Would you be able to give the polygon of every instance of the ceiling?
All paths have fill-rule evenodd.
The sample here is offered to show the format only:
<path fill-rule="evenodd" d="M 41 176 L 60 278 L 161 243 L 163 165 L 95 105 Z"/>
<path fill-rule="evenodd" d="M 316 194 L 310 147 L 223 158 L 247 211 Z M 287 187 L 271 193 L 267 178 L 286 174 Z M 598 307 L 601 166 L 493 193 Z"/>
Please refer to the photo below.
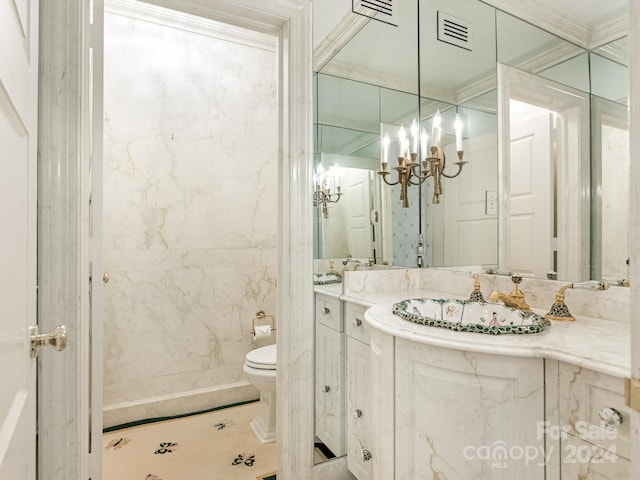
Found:
<path fill-rule="evenodd" d="M 584 48 L 592 49 L 626 35 L 628 30 L 627 21 L 628 0 L 479 0 L 493 6 L 562 37 Z M 345 20 L 352 15 L 352 0 L 314 0 L 314 49 L 338 30 L 345 29 Z"/>

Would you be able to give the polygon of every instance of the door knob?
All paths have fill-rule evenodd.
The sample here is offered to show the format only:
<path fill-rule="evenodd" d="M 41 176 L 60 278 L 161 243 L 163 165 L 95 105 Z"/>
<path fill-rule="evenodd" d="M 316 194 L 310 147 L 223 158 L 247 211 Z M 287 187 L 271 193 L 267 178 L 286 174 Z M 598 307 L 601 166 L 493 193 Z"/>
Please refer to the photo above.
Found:
<path fill-rule="evenodd" d="M 104 273 L 102 279 L 104 284 L 107 284 L 109 281 L 109 275 L 108 273 Z"/>
<path fill-rule="evenodd" d="M 41 346 L 52 346 L 55 350 L 60 351 L 64 350 L 67 345 L 67 331 L 66 326 L 60 325 L 50 332 L 46 334 L 38 334 L 38 326 L 29 326 L 31 346 L 31 357 L 34 358 L 38 355 L 38 348 Z"/>

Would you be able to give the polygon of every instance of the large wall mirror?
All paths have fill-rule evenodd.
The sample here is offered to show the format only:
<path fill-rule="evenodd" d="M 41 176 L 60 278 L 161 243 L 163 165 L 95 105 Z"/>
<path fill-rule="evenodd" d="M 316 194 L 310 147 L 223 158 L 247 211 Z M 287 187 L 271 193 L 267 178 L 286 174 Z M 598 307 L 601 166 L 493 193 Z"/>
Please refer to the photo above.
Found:
<path fill-rule="evenodd" d="M 478 0 L 412 0 L 401 3 L 397 27 L 371 20 L 316 74 L 315 160 L 316 188 L 341 189 L 339 201 L 315 208 L 315 258 L 366 258 L 377 265 L 416 266 L 500 273 L 517 272 L 527 276 L 572 281 L 596 279 L 624 285 L 628 277 L 629 171 L 627 37 L 622 37 L 588 50 Z M 438 183 L 432 177 L 409 187 L 403 200 L 400 185 L 388 186 L 379 173 L 387 156 L 387 180 L 396 180 L 397 157 L 401 157 L 401 128 L 406 134 L 409 152 L 413 151 L 412 123 L 416 121 L 416 177 L 429 171 L 435 134 L 446 165 Z M 463 34 L 447 32 L 451 24 L 462 28 Z"/>
<path fill-rule="evenodd" d="M 315 76 L 317 99 L 326 98 L 327 102 L 319 101 L 316 108 L 315 177 L 315 189 L 335 192 L 325 205 L 319 202 L 314 212 L 316 258 L 353 258 L 370 260 L 377 265 L 415 266 L 415 242 L 406 242 L 405 238 L 416 239 L 401 234 L 398 221 L 403 215 L 408 229 L 414 230 L 417 237 L 419 215 L 417 211 L 400 212 L 391 200 L 398 188 L 384 189 L 377 173 L 380 169 L 380 125 L 399 125 L 417 118 L 417 95 L 322 73 Z M 418 205 L 417 189 L 413 189 L 414 205 Z M 335 195 L 340 187 L 340 196 Z"/>
<path fill-rule="evenodd" d="M 409 207 L 404 209 L 398 200 L 400 194 L 399 187 L 384 185 L 378 172 L 381 167 L 381 130 L 403 125 L 408 129 L 410 124 L 419 118 L 418 75 L 418 45 L 417 0 L 405 0 L 399 10 L 398 27 L 372 20 L 354 36 L 316 75 L 316 97 L 315 190 L 323 189 L 325 184 L 335 193 L 339 181 L 342 196 L 337 201 L 317 206 L 314 212 L 314 248 L 317 258 L 353 258 L 373 261 L 378 265 L 416 267 L 417 263 L 416 255 L 421 225 L 419 186 L 408 188 Z"/>
<path fill-rule="evenodd" d="M 626 102 L 627 92 L 626 37 L 589 51 L 477 0 L 403 2 L 397 27 L 375 21 L 371 21 L 316 74 L 316 185 L 341 188 L 340 201 L 315 209 L 315 258 L 365 258 L 384 265 L 475 269 L 480 271 L 515 272 L 537 277 L 576 281 L 605 277 L 614 280 L 627 278 L 628 247 L 620 245 L 628 222 L 626 188 L 611 188 L 626 183 L 628 169 Z M 432 178 L 407 189 L 408 202 L 403 206 L 399 185 L 387 186 L 380 177 L 384 133 L 390 133 L 388 179 L 394 181 L 400 127 L 409 134 L 413 120 L 419 122 L 419 131 L 430 134 L 437 111 L 441 119 L 441 142 L 447 165 L 444 173 L 456 174 L 455 116 L 463 119 L 462 141 L 465 164 L 456 179 L 442 178 L 439 204 L 432 203 L 434 183 Z M 468 28 L 469 44 L 447 36 L 437 28 L 445 22 L 457 22 Z M 541 122 L 544 116 L 548 132 L 535 136 L 522 130 Z M 537 154 L 525 161 L 521 154 L 536 147 Z M 498 76 L 497 65 L 509 66 Z M 529 210 L 526 203 L 536 205 L 537 211 Z M 536 186 L 524 181 L 536 178 Z"/>

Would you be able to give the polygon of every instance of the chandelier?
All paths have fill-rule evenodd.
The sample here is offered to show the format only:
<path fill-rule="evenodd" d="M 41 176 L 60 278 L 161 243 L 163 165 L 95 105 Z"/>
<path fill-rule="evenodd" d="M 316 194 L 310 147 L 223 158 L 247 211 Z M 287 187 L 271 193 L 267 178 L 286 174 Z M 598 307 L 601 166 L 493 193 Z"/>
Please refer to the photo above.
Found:
<path fill-rule="evenodd" d="M 454 162 L 458 170 L 452 175 L 445 173 L 446 159 L 441 144 L 442 131 L 441 124 L 441 115 L 438 109 L 432 121 L 431 145 L 427 151 L 428 136 L 424 129 L 418 135 L 418 125 L 415 118 L 411 126 L 411 141 L 407 138 L 407 134 L 402 124 L 399 130 L 398 135 L 399 148 L 398 166 L 393 168 L 397 173 L 396 181 L 390 181 L 388 177 L 392 172 L 387 170 L 389 150 L 391 140 L 387 132 L 383 138 L 382 143 L 382 170 L 377 172 L 388 186 L 400 185 L 400 197 L 403 209 L 409 206 L 407 194 L 407 190 L 410 185 L 419 185 L 431 176 L 434 180 L 434 190 L 432 204 L 439 204 L 439 198 L 442 193 L 442 177 L 455 178 L 460 174 L 464 165 L 462 139 L 463 123 L 457 112 L 454 124 L 458 162 Z M 424 157 L 421 162 L 417 162 L 419 153 Z M 420 142 L 420 149 L 418 152 L 418 138 Z"/>
<path fill-rule="evenodd" d="M 329 177 L 320 170 L 318 173 L 315 190 L 313 196 L 314 207 L 322 206 L 322 210 L 323 218 L 328 218 L 328 204 L 338 202 L 343 194 L 341 191 L 340 178 L 338 175 Z M 335 185 L 335 190 L 334 192 L 331 185 Z"/>

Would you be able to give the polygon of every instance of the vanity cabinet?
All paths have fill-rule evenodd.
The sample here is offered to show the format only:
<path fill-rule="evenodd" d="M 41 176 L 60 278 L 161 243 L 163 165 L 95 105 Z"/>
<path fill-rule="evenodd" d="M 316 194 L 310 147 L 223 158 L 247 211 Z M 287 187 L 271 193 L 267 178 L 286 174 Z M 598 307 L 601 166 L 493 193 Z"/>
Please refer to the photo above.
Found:
<path fill-rule="evenodd" d="M 345 302 L 345 326 L 347 334 L 347 367 L 346 371 L 347 397 L 347 468 L 360 480 L 388 480 L 393 478 L 394 464 L 394 442 L 393 438 L 394 424 L 394 367 L 393 337 L 372 329 L 364 321 L 365 307 Z"/>
<path fill-rule="evenodd" d="M 329 448 L 334 455 L 342 457 L 346 452 L 344 429 L 344 417 L 345 395 L 344 381 L 345 361 L 345 338 L 343 326 L 342 303 L 338 298 L 316 293 L 316 340 L 315 399 L 316 410 L 315 415 L 315 433 L 317 438 Z"/>
<path fill-rule="evenodd" d="M 549 436 L 559 439 L 561 453 L 560 472 L 560 479 L 600 480 L 607 479 L 631 479 L 630 460 L 631 445 L 630 428 L 630 409 L 624 403 L 624 381 L 625 380 L 558 361 L 558 429 L 548 432 Z"/>
<path fill-rule="evenodd" d="M 347 466 L 359 480 L 479 479 L 504 480 L 631 480 L 631 411 L 624 403 L 624 379 L 546 357 L 547 350 L 552 358 L 559 351 L 563 358 L 572 358 L 572 349 L 562 350 L 563 344 L 551 336 L 506 337 L 500 338 L 477 334 L 460 334 L 435 328 L 418 328 L 400 321 L 390 313 L 387 305 L 373 306 L 364 322 L 364 308 L 345 303 L 344 325 L 347 338 Z M 573 354 L 577 362 L 594 360 Z M 551 341 L 548 351 L 538 339 Z M 466 341 L 472 351 L 460 349 Z M 585 352 L 581 344 L 574 348 L 579 353 Z"/>
<path fill-rule="evenodd" d="M 537 433 L 537 422 L 545 418 L 544 393 L 544 359 L 473 353 L 436 347 L 396 338 L 396 429 L 395 444 L 396 458 L 395 479 L 445 478 L 465 480 L 473 478 L 511 480 L 517 478 L 532 480 L 545 478 L 544 456 L 545 452 L 544 436 Z"/>

